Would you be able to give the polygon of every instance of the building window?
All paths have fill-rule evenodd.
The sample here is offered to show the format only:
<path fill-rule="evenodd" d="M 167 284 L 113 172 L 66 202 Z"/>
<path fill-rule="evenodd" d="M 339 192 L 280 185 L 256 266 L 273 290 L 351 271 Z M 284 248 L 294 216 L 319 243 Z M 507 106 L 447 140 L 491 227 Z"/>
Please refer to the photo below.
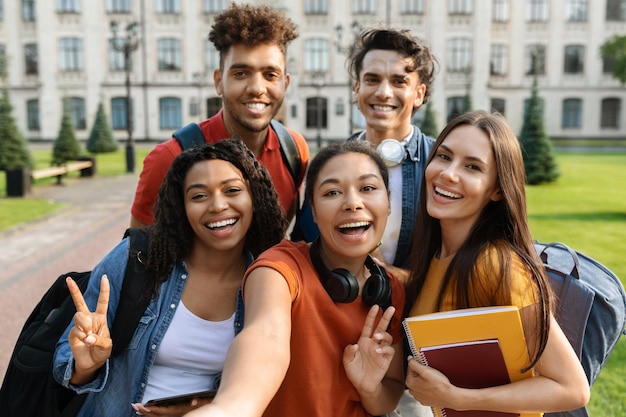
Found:
<path fill-rule="evenodd" d="M 451 15 L 466 14 L 464 15 L 472 14 L 473 10 L 473 0 L 448 0 L 448 13 Z"/>
<path fill-rule="evenodd" d="M 62 13 L 79 13 L 80 11 L 80 4 L 79 0 L 57 0 L 57 12 Z"/>
<path fill-rule="evenodd" d="M 328 14 L 328 0 L 305 0 L 304 11 L 305 9 L 305 14 L 317 14 L 324 15 Z"/>
<path fill-rule="evenodd" d="M 306 99 L 306 128 L 311 129 L 326 129 L 328 121 L 327 114 L 327 99 L 320 96 L 310 97 Z"/>
<path fill-rule="evenodd" d="M 23 21 L 35 21 L 36 19 L 35 8 L 35 0 L 22 0 L 22 17 Z"/>
<path fill-rule="evenodd" d="M 447 120 L 448 122 L 457 116 L 461 114 L 465 106 L 465 98 L 461 96 L 454 96 L 456 97 L 451 97 L 447 99 L 447 110 L 446 108 L 447 116 Z"/>
<path fill-rule="evenodd" d="M 376 14 L 376 0 L 352 0 L 352 10 L 353 14 Z"/>
<path fill-rule="evenodd" d="M 26 106 L 27 104 L 27 122 L 28 130 L 36 131 L 40 131 L 40 120 L 39 103 L 38 99 L 27 100 Z"/>
<path fill-rule="evenodd" d="M 626 0 L 607 0 L 606 7 L 606 21 L 626 21 Z"/>
<path fill-rule="evenodd" d="M 178 129 L 182 124 L 182 106 L 180 98 L 170 97 L 166 97 L 159 100 L 160 129 Z"/>
<path fill-rule="evenodd" d="M 401 0 L 400 7 L 400 13 L 404 15 L 405 14 L 424 14 L 424 0 Z"/>
<path fill-rule="evenodd" d="M 125 65 L 125 61 L 124 52 L 120 51 L 115 48 L 115 40 L 111 39 L 109 41 L 109 71 L 126 71 Z M 129 70 L 132 69 L 132 53 L 129 57 Z"/>
<path fill-rule="evenodd" d="M 587 0 L 567 0 L 565 6 L 565 17 L 566 21 L 575 22 L 582 22 L 587 21 Z"/>
<path fill-rule="evenodd" d="M 503 115 L 505 115 L 506 103 L 505 99 L 497 98 L 492 98 L 490 101 L 490 105 L 492 113 L 493 112 L 497 112 Z"/>
<path fill-rule="evenodd" d="M 214 14 L 219 13 L 226 9 L 228 6 L 228 0 L 203 0 L 203 9 L 204 13 Z"/>
<path fill-rule="evenodd" d="M 0 21 L 4 20 L 3 19 L 3 0 L 0 0 Z"/>
<path fill-rule="evenodd" d="M 579 74 L 583 73 L 584 67 L 584 47 L 579 45 L 569 45 L 565 47 L 564 62 L 564 73 L 569 74 Z"/>
<path fill-rule="evenodd" d="M 7 63 L 6 48 L 4 44 L 0 44 L 0 76 L 2 77 L 6 77 L 7 75 Z"/>
<path fill-rule="evenodd" d="M 37 44 L 27 44 L 24 46 L 25 68 L 25 73 L 28 75 L 38 75 L 38 51 Z"/>
<path fill-rule="evenodd" d="M 602 100 L 601 107 L 601 120 L 600 124 L 601 128 L 619 128 L 620 126 L 621 100 L 618 98 L 607 98 Z"/>
<path fill-rule="evenodd" d="M 508 49 L 506 45 L 498 44 L 491 44 L 490 69 L 490 74 L 493 75 L 502 76 L 507 75 L 508 71 Z"/>
<path fill-rule="evenodd" d="M 328 51 L 328 41 L 324 39 L 307 39 L 305 42 L 305 58 L 304 67 L 305 71 L 314 72 L 326 72 L 329 66 L 328 59 L 329 52 Z"/>
<path fill-rule="evenodd" d="M 107 0 L 107 12 L 112 13 L 129 13 L 130 11 L 130 0 Z"/>
<path fill-rule="evenodd" d="M 127 101 L 126 97 L 116 97 L 111 99 L 111 110 L 112 128 L 115 130 L 127 130 Z M 131 101 L 131 108 L 132 106 L 132 99 Z M 132 108 L 131 113 L 132 115 Z"/>
<path fill-rule="evenodd" d="M 208 118 L 218 113 L 222 106 L 222 99 L 219 97 L 213 97 L 208 99 L 207 100 L 207 113 L 206 117 Z"/>
<path fill-rule="evenodd" d="M 470 39 L 462 38 L 453 38 L 448 41 L 447 70 L 450 72 L 465 72 L 471 65 L 472 47 L 472 43 Z"/>
<path fill-rule="evenodd" d="M 509 10 L 510 6 L 509 4 L 509 0 L 493 0 L 492 17 L 492 22 L 509 22 Z"/>
<path fill-rule="evenodd" d="M 562 124 L 562 128 L 578 128 L 582 127 L 582 100 L 578 99 L 566 99 L 563 101 Z"/>
<path fill-rule="evenodd" d="M 82 40 L 77 38 L 62 38 L 60 41 L 60 55 L 59 63 L 61 71 L 81 71 L 83 68 L 83 63 Z"/>
<path fill-rule="evenodd" d="M 612 57 L 603 57 L 603 73 L 606 74 L 613 74 L 614 67 L 615 63 L 615 59 Z"/>
<path fill-rule="evenodd" d="M 177 39 L 167 38 L 158 40 L 157 48 L 158 47 L 157 55 L 158 53 L 158 67 L 159 71 L 180 71 L 180 41 Z"/>
<path fill-rule="evenodd" d="M 70 117 L 73 125 L 75 129 L 80 130 L 86 129 L 85 106 L 85 99 L 78 97 L 72 97 L 64 99 L 63 107 L 64 111 L 69 112 Z"/>
<path fill-rule="evenodd" d="M 215 47 L 211 41 L 207 40 L 205 42 L 205 72 L 212 74 L 214 70 L 219 69 L 220 67 L 220 58 L 219 51 Z"/>
<path fill-rule="evenodd" d="M 549 4 L 548 0 L 526 0 L 526 20 L 530 22 L 544 22 L 548 21 L 549 17 Z"/>
<path fill-rule="evenodd" d="M 175 14 L 179 13 L 180 9 L 179 0 L 157 0 L 156 5 L 156 9 L 157 13 L 166 14 Z"/>
<path fill-rule="evenodd" d="M 545 74 L 545 62 L 546 56 L 545 45 L 531 45 L 526 47 L 525 60 L 526 61 L 525 68 L 526 68 L 525 73 L 528 75 L 541 75 Z"/>

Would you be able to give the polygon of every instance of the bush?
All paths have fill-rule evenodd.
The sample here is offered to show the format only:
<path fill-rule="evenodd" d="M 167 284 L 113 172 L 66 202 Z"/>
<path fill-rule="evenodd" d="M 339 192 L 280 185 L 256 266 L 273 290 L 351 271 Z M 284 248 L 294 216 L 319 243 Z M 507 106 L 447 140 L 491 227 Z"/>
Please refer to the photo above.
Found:
<path fill-rule="evenodd" d="M 8 90 L 3 87 L 0 99 L 0 170 L 7 171 L 22 168 L 33 168 L 34 162 L 29 150 L 28 145 L 22 134 L 18 129 L 14 118 L 12 114 L 12 106 L 10 102 Z"/>
<path fill-rule="evenodd" d="M 438 137 L 439 131 L 437 126 L 436 117 L 434 110 L 433 110 L 431 102 L 427 102 L 425 110 L 423 120 L 421 124 L 420 129 L 423 133 L 434 138 Z"/>
<path fill-rule="evenodd" d="M 93 126 L 86 144 L 87 151 L 91 153 L 104 153 L 115 152 L 118 148 L 118 143 L 114 138 L 108 122 L 107 116 L 104 110 L 104 106 L 100 102 Z"/>
<path fill-rule="evenodd" d="M 558 178 L 559 173 L 552 144 L 544 129 L 543 118 L 543 103 L 538 94 L 537 80 L 535 77 L 531 90 L 531 97 L 528 101 L 524 111 L 524 115 L 522 129 L 519 138 L 520 144 L 522 149 L 527 183 L 533 185 L 552 182 Z"/>
<path fill-rule="evenodd" d="M 61 125 L 58 136 L 54 143 L 53 149 L 52 160 L 52 165 L 61 165 L 71 160 L 77 160 L 81 155 L 80 145 L 76 137 L 74 128 L 68 113 L 64 112 L 61 122 Z"/>

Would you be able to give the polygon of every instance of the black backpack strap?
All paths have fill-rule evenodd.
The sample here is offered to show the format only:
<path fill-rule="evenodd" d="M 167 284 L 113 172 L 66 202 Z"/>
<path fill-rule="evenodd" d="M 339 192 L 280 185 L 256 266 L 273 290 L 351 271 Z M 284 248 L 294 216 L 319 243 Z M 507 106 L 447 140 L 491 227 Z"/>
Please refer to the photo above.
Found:
<path fill-rule="evenodd" d="M 141 317 L 145 311 L 150 301 L 150 297 L 145 294 L 146 284 L 148 278 L 145 267 L 142 262 L 142 258 L 148 250 L 148 235 L 147 231 L 140 229 L 128 228 L 124 236 L 130 236 L 130 241 L 129 258 L 121 291 L 119 304 L 116 313 L 113 325 L 111 329 L 111 337 L 113 342 L 112 355 L 114 356 L 118 355 L 123 351 L 130 341 L 135 331 Z"/>
<path fill-rule="evenodd" d="M 185 126 L 175 131 L 172 135 L 179 143 L 183 151 L 189 149 L 202 146 L 205 144 L 205 139 L 201 129 L 197 123 L 190 123 Z"/>
<path fill-rule="evenodd" d="M 298 150 L 295 141 L 288 131 L 281 123 L 276 120 L 271 120 L 271 126 L 276 133 L 279 141 L 281 154 L 289 170 L 297 190 L 298 188 L 298 182 L 300 178 L 301 162 L 301 158 Z"/>

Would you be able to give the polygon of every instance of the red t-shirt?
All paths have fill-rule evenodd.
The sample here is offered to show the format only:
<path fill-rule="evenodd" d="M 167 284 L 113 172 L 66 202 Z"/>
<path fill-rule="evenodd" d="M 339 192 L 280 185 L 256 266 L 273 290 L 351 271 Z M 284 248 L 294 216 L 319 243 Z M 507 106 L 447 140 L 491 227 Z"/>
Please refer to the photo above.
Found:
<path fill-rule="evenodd" d="M 178 142 L 174 137 L 157 145 L 144 159 L 142 171 L 140 175 L 131 211 L 132 216 L 142 223 L 150 225 L 154 222 L 153 207 L 157 197 L 159 189 L 171 164 L 175 158 L 182 150 Z M 274 130 L 270 127 L 263 147 L 257 158 L 268 170 L 278 194 L 281 205 L 287 213 L 295 201 L 296 195 L 296 189 L 290 173 L 282 158 L 279 141 Z M 205 137 L 206 143 L 213 143 L 230 137 L 223 121 L 221 109 L 217 114 L 198 124 Z M 309 150 L 305 140 L 298 132 L 288 129 L 295 142 L 301 158 L 301 177 L 298 183 L 299 189 L 309 160 Z"/>

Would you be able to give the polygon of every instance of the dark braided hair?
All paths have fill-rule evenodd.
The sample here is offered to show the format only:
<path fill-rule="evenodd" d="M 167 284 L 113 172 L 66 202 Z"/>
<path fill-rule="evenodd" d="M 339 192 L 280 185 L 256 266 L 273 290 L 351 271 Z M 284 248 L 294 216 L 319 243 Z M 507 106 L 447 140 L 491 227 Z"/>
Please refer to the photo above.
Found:
<path fill-rule="evenodd" d="M 187 173 L 196 163 L 208 160 L 223 160 L 230 163 L 239 170 L 248 182 L 254 211 L 249 229 L 246 235 L 246 247 L 255 258 L 263 251 L 276 244 L 284 237 L 287 225 L 283 210 L 279 204 L 277 193 L 266 168 L 258 162 L 254 155 L 242 141 L 233 139 L 227 139 L 183 152 L 176 157 L 168 171 L 162 184 L 155 205 L 155 223 L 149 230 L 150 242 L 146 266 L 152 281 L 152 291 L 157 292 L 162 282 L 166 281 L 176 262 L 188 256 L 191 252 L 195 236 L 186 214 L 184 198 L 184 186 Z"/>

